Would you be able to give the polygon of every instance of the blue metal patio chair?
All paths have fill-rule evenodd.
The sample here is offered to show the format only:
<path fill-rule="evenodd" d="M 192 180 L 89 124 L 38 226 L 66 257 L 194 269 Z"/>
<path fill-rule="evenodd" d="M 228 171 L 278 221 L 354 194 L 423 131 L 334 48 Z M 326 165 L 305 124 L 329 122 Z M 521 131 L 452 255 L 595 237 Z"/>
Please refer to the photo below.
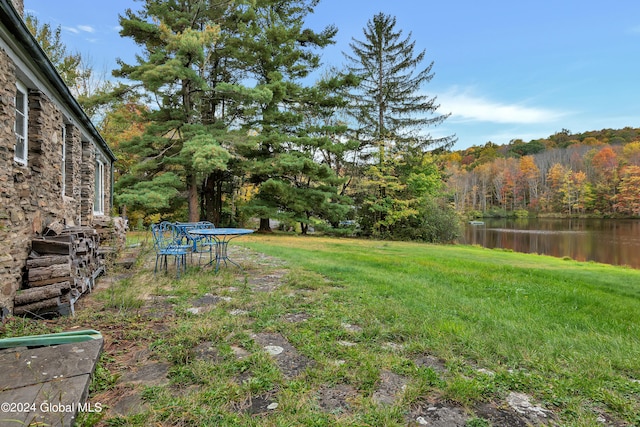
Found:
<path fill-rule="evenodd" d="M 179 278 L 182 268 L 186 273 L 186 257 L 189 250 L 183 245 L 179 244 L 178 237 L 179 232 L 177 228 L 174 224 L 165 221 L 158 224 L 152 224 L 151 229 L 154 241 L 154 248 L 156 252 L 156 258 L 154 274 L 157 272 L 159 259 L 160 261 L 160 267 L 164 263 L 165 272 L 168 272 L 168 257 L 173 256 L 175 261 L 177 278 Z"/>
<path fill-rule="evenodd" d="M 212 229 L 216 227 L 209 221 L 200 221 L 198 222 L 177 222 L 175 226 L 179 229 L 181 243 L 185 242 L 191 246 L 192 253 L 200 253 L 209 252 L 210 258 L 210 264 L 213 260 L 213 255 L 216 243 L 210 236 L 198 236 L 189 234 L 189 230 L 200 229 Z M 200 256 L 199 258 L 199 264 L 200 262 Z"/>

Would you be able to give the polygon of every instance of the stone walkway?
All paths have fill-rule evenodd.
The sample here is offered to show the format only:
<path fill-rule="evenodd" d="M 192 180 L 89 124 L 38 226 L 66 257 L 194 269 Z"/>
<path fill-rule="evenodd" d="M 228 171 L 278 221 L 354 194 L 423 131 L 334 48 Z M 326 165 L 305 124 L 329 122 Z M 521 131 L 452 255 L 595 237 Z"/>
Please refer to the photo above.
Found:
<path fill-rule="evenodd" d="M 449 403 L 437 394 L 426 396 L 406 408 L 406 426 L 465 427 L 472 419 L 482 419 L 494 427 L 556 425 L 553 413 L 541 407 L 527 395 L 512 392 L 505 401 L 482 403 L 471 409 Z M 96 401 L 108 402 L 111 415 L 132 415 L 149 409 L 141 395 L 145 386 L 164 386 L 168 384 L 168 375 L 171 364 L 154 359 L 150 349 L 131 344 L 131 348 L 118 350 L 127 354 L 128 359 L 120 364 L 125 367 L 114 389 L 95 397 Z M 262 351 L 271 358 L 281 373 L 285 381 L 297 380 L 309 369 L 316 366 L 316 362 L 303 354 L 281 333 L 247 331 L 254 345 L 244 348 L 237 344 L 231 345 L 231 350 L 237 359 L 247 358 L 255 351 Z M 237 286 L 225 288 L 225 294 L 229 295 L 241 288 L 248 287 L 252 293 L 273 292 L 280 288 L 288 271 L 284 263 L 279 260 L 238 247 L 233 247 L 233 258 L 243 265 L 251 265 L 251 275 L 246 277 L 241 274 L 237 274 Z M 333 414 L 348 414 L 353 411 L 355 402 L 361 402 L 363 397 L 358 390 L 350 385 L 337 383 L 320 387 L 314 394 L 318 407 L 323 411 Z M 399 405 L 412 378 L 388 370 L 381 370 L 371 399 L 377 406 Z M 230 403 L 230 409 L 260 417 L 278 409 L 278 392 L 276 388 L 242 401 Z M 196 316 L 205 314 L 222 302 L 229 303 L 235 298 L 211 293 L 193 300 L 187 311 Z M 409 361 L 416 367 L 431 369 L 437 378 L 444 379 L 450 374 L 444 362 L 431 355 L 425 354 Z M 157 329 L 163 328 L 162 320 L 173 313 L 175 307 L 154 296 L 142 310 L 148 313 L 158 313 Z M 214 342 L 203 342 L 193 349 L 193 358 L 214 363 L 222 359 Z M 293 310 L 281 318 L 282 322 L 296 323 L 309 321 L 313 316 L 303 311 Z M 231 316 L 245 316 L 251 312 L 251 306 L 235 307 L 227 313 Z M 358 325 L 342 323 L 347 335 L 360 333 L 363 329 Z M 401 352 L 403 348 L 401 344 L 390 342 L 383 345 L 388 351 Z M 247 371 L 237 378 L 238 383 L 250 380 L 251 372 Z M 347 348 L 358 344 L 345 340 L 336 343 Z M 345 364 L 346 360 L 335 360 L 336 365 Z M 480 370 L 488 375 L 493 374 L 486 370 Z M 250 327 L 251 321 L 244 324 Z M 117 335 L 111 339 L 117 341 Z M 306 292 L 302 289 L 295 292 Z"/>
<path fill-rule="evenodd" d="M 102 411 L 100 406 L 93 406 L 86 402 L 90 382 L 103 345 L 103 339 L 35 348 L 19 347 L 0 351 L 0 403 L 2 407 L 0 411 L 0 426 L 26 425 L 53 426 L 67 426 L 72 425 L 79 412 Z"/>

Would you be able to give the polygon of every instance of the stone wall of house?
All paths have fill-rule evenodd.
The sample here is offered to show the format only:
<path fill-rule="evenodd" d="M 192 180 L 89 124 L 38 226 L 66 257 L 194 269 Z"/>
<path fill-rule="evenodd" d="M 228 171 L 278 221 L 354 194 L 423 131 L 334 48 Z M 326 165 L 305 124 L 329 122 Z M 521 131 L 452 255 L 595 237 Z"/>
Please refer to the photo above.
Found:
<path fill-rule="evenodd" d="M 80 173 L 81 177 L 80 189 L 81 193 L 81 220 L 83 225 L 88 225 L 92 223 L 93 217 L 94 189 L 94 183 L 95 163 L 96 155 L 94 147 L 91 143 L 82 141 L 82 161 Z"/>
<path fill-rule="evenodd" d="M 15 162 L 13 144 L 15 140 L 12 123 L 16 120 L 12 96 L 9 105 L 3 105 L 2 118 L 2 163 L 9 176 L 4 175 L 2 191 L 3 206 L 0 210 L 3 223 L 0 232 L 0 241 L 4 242 L 1 251 L 3 261 L 3 268 L 0 272 L 2 287 L 0 305 L 11 310 L 15 291 L 20 288 L 25 264 L 30 248 L 30 243 L 34 235 L 42 233 L 44 227 L 55 221 L 60 221 L 67 216 L 61 193 L 62 115 L 52 102 L 41 92 L 30 90 L 28 96 L 29 111 L 28 122 L 28 162 L 26 166 Z M 5 88 L 15 88 L 15 78 L 9 78 Z"/>
<path fill-rule="evenodd" d="M 111 211 L 111 202 L 112 196 L 111 192 L 112 188 L 111 181 L 112 183 L 112 171 L 110 166 L 107 161 L 105 164 L 104 177 L 104 195 L 105 195 L 104 214 L 106 216 L 111 216 L 112 212 Z M 117 215 L 117 212 L 114 212 L 114 215 Z"/>
<path fill-rule="evenodd" d="M 80 129 L 67 123 L 66 127 L 66 138 L 65 142 L 66 150 L 65 175 L 65 193 L 63 198 L 65 206 L 65 224 L 69 226 L 82 225 L 80 212 L 81 188 L 82 143 Z"/>
<path fill-rule="evenodd" d="M 16 86 L 15 66 L 6 53 L 0 50 L 0 311 L 4 308 L 12 310 L 14 293 L 20 288 L 32 237 L 42 233 L 50 223 L 58 222 L 68 226 L 91 225 L 92 218 L 95 159 L 95 145 L 81 140 L 81 133 L 78 128 L 65 122 L 61 111 L 46 95 L 37 90 L 30 89 L 28 96 L 29 113 L 28 118 L 28 161 L 26 166 L 14 161 L 15 90 Z M 67 161 L 62 163 L 64 144 Z M 63 192 L 63 174 L 62 167 L 65 171 L 65 187 Z"/>
<path fill-rule="evenodd" d="M 21 265 L 15 261 L 23 256 L 18 240 L 24 239 L 20 232 L 12 228 L 12 223 L 24 224 L 26 219 L 20 210 L 12 208 L 17 195 L 15 188 L 23 183 L 15 183 L 14 179 L 24 181 L 24 177 L 20 175 L 14 176 L 13 172 L 15 136 L 11 125 L 15 119 L 14 99 L 15 95 L 15 67 L 4 51 L 0 50 L 0 312 L 4 306 L 8 308 L 12 306 L 9 296 L 14 294 L 19 285 L 21 274 Z"/>

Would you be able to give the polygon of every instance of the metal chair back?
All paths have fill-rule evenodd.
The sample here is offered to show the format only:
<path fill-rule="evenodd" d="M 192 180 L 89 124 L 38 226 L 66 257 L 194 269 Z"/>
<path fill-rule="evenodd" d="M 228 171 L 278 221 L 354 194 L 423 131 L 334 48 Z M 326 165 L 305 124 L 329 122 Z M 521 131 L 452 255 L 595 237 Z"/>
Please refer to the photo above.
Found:
<path fill-rule="evenodd" d="M 189 234 L 189 230 L 200 229 L 215 229 L 215 225 L 208 221 L 200 221 L 196 222 L 176 222 L 175 225 L 178 230 L 180 243 L 185 243 L 190 246 L 193 253 L 210 252 L 210 259 L 212 256 L 213 247 L 215 247 L 215 241 L 211 238 L 207 236 L 198 236 Z"/>
<path fill-rule="evenodd" d="M 166 221 L 156 224 L 152 224 L 151 229 L 154 242 L 154 249 L 156 252 L 156 260 L 154 272 L 157 272 L 158 262 L 164 263 L 166 272 L 168 269 L 168 256 L 174 256 L 178 279 L 182 268 L 186 273 L 186 256 L 188 252 L 187 248 L 181 245 L 179 241 L 179 231 L 175 225 Z"/>

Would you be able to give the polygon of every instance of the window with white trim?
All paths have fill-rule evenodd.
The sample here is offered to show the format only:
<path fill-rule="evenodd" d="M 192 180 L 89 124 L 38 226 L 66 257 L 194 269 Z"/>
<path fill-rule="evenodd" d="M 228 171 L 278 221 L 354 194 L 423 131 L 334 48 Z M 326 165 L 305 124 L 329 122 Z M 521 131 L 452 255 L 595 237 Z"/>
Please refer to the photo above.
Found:
<path fill-rule="evenodd" d="M 19 80 L 16 84 L 15 111 L 15 116 L 14 129 L 16 140 L 14 152 L 14 157 L 15 161 L 27 165 L 28 143 L 28 95 L 27 88 Z"/>
<path fill-rule="evenodd" d="M 100 215 L 104 214 L 104 193 L 105 195 L 104 186 L 104 162 L 100 158 L 96 157 L 95 172 L 95 184 L 94 191 L 95 193 L 93 210 L 94 214 Z"/>

